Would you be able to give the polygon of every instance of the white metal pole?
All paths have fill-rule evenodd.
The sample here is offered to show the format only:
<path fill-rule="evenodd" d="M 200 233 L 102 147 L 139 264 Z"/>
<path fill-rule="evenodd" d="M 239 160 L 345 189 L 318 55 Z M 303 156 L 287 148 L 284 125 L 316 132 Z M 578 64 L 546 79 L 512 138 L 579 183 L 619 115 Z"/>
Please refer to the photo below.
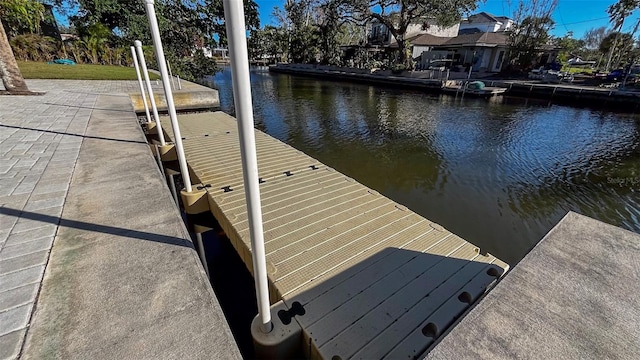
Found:
<path fill-rule="evenodd" d="M 171 79 L 172 89 L 175 90 L 176 88 L 175 84 L 174 79 L 171 68 L 170 64 L 167 60 L 167 65 L 169 73 L 169 75 Z"/>
<path fill-rule="evenodd" d="M 243 174 L 252 249 L 252 255 L 255 284 L 257 295 L 259 315 L 262 323 L 261 330 L 266 333 L 272 330 L 267 274 L 259 184 L 258 170 L 249 72 L 245 22 L 242 0 L 224 0 L 224 7 L 226 27 L 230 53 L 234 99 L 240 140 L 241 156 L 243 164 Z"/>
<path fill-rule="evenodd" d="M 140 71 L 138 60 L 136 53 L 135 47 L 131 45 L 130 49 L 131 49 L 132 58 L 136 72 L 140 89 L 144 107 L 147 120 L 147 122 L 151 122 L 151 118 L 145 92 L 143 83 Z"/>
<path fill-rule="evenodd" d="M 178 86 L 178 90 L 182 90 L 181 81 L 180 77 L 177 75 L 176 75 Z"/>
<path fill-rule="evenodd" d="M 165 145 L 163 130 L 161 124 L 160 119 L 154 97 L 153 92 L 152 86 L 148 74 L 148 72 L 144 55 L 141 41 L 137 40 L 133 42 L 135 47 L 138 55 L 138 59 L 140 60 L 141 70 L 144 76 L 151 105 L 154 117 L 156 124 L 156 128 L 158 133 L 158 137 L 161 145 Z"/>
<path fill-rule="evenodd" d="M 151 31 L 153 41 L 158 65 L 161 76 L 167 104 L 169 115 L 173 129 L 175 146 L 182 176 L 186 192 L 192 192 L 192 187 L 181 137 L 171 86 L 169 79 L 164 53 L 154 6 L 154 0 L 144 0 Z"/>

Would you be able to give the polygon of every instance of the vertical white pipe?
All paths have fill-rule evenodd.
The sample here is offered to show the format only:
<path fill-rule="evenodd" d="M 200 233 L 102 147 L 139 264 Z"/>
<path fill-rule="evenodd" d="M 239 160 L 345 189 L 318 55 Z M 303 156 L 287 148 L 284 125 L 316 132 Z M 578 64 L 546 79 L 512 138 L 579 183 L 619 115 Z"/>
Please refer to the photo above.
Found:
<path fill-rule="evenodd" d="M 178 90 L 182 90 L 181 81 L 180 77 L 177 75 L 176 75 L 178 86 Z"/>
<path fill-rule="evenodd" d="M 247 208 L 252 249 L 252 255 L 255 284 L 257 295 L 259 315 L 262 325 L 261 331 L 267 333 L 272 330 L 267 274 L 259 184 L 258 169 L 255 139 L 251 92 L 249 74 L 245 21 L 242 0 L 224 0 L 224 9 L 231 62 L 234 100 L 239 134 Z"/>
<path fill-rule="evenodd" d="M 158 65 L 161 76 L 167 104 L 169 115 L 173 129 L 175 146 L 185 188 L 186 192 L 192 192 L 192 187 L 181 137 L 171 86 L 168 75 L 166 63 L 156 15 L 154 7 L 154 0 L 144 0 L 151 31 L 153 41 Z"/>
<path fill-rule="evenodd" d="M 208 277 L 209 278 L 211 277 L 210 276 L 207 262 L 203 244 L 202 235 L 201 233 L 196 233 L 197 244 L 198 246 L 198 250 L 201 260 L 203 266 Z"/>
<path fill-rule="evenodd" d="M 143 83 L 140 71 L 138 60 L 134 46 L 130 46 L 132 57 L 132 58 L 136 72 L 140 89 L 144 107 L 147 120 L 147 122 L 151 122 L 151 118 L 145 92 Z"/>
<path fill-rule="evenodd" d="M 149 96 L 154 117 L 156 124 L 156 128 L 158 132 L 158 137 L 161 145 L 165 145 L 163 130 L 161 124 L 160 119 L 154 97 L 153 92 L 152 86 L 148 74 L 148 72 L 144 55 L 141 41 L 137 40 L 134 43 L 140 62 L 142 72 L 144 76 L 147 87 L 147 91 Z"/>
<path fill-rule="evenodd" d="M 167 68 L 168 66 L 169 75 L 171 79 L 172 89 L 175 90 L 176 88 L 174 79 L 171 68 L 170 64 L 167 60 Z"/>

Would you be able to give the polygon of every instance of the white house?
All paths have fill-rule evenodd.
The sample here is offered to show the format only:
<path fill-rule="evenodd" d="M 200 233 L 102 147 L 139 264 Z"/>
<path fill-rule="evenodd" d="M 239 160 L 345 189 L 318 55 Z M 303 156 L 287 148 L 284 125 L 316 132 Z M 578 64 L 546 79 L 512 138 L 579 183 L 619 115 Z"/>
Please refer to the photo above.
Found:
<path fill-rule="evenodd" d="M 434 19 L 420 19 L 411 23 L 407 28 L 404 38 L 407 39 L 420 35 L 425 34 L 441 37 L 455 37 L 458 33 L 459 23 L 453 25 L 448 27 L 437 26 Z M 397 42 L 385 25 L 374 19 L 369 25 L 368 39 L 368 43 L 372 45 L 388 46 Z"/>
<path fill-rule="evenodd" d="M 461 34 L 477 32 L 502 32 L 510 29 L 514 24 L 513 20 L 503 16 L 497 16 L 484 12 L 472 15 L 467 18 L 462 20 L 459 26 L 459 33 Z"/>

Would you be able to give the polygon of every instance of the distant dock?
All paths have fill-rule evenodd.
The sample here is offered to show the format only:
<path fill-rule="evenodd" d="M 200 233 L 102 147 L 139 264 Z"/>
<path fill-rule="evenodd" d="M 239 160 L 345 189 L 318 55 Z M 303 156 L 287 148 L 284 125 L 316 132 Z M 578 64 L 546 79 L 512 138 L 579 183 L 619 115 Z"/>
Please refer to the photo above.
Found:
<path fill-rule="evenodd" d="M 508 265 L 443 228 L 282 142 L 256 130 L 256 135 L 271 302 L 296 320 L 286 325 L 286 319 L 275 315 L 273 320 L 288 328 L 305 357 L 330 359 L 398 357 L 419 356 L 508 269 Z M 197 188 L 205 189 L 209 207 L 251 272 L 252 264 L 236 120 L 222 112 L 179 115 L 179 119 L 187 160 Z M 162 122 L 167 134 L 173 134 L 166 116 Z"/>

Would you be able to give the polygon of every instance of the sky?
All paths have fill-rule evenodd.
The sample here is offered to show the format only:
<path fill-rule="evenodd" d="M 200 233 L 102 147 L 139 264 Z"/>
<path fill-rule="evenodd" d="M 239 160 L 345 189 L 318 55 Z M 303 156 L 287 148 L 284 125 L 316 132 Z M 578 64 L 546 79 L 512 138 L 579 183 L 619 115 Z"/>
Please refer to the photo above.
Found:
<path fill-rule="evenodd" d="M 592 28 L 609 25 L 608 19 L 607 8 L 616 1 L 614 0 L 559 0 L 559 4 L 552 16 L 556 24 L 555 29 L 551 32 L 556 36 L 563 36 L 571 29 L 574 33 L 574 38 L 582 38 L 585 32 Z M 511 16 L 517 0 L 487 0 L 483 3 L 480 3 L 478 8 L 475 13 L 483 11 L 498 16 Z M 282 6 L 285 0 L 255 0 L 259 6 L 261 25 L 274 24 L 271 15 L 274 6 Z M 627 24 L 622 30 L 631 31 L 633 21 L 627 20 Z M 640 14 L 640 9 L 631 17 L 636 20 Z M 510 10 L 509 3 L 512 4 Z"/>

